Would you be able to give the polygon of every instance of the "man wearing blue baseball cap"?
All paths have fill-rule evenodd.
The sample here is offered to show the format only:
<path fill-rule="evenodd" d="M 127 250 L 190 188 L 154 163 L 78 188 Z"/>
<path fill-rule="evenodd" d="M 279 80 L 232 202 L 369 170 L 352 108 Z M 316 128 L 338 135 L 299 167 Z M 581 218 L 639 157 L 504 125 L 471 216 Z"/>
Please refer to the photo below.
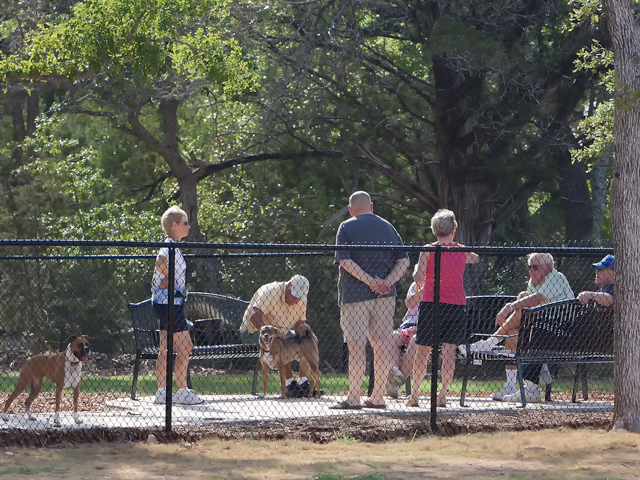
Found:
<path fill-rule="evenodd" d="M 605 306 L 612 306 L 614 302 L 615 270 L 615 259 L 613 255 L 607 255 L 599 262 L 592 264 L 596 271 L 595 283 L 599 287 L 599 291 L 585 291 L 580 293 L 577 298 L 582 304 L 595 303 Z"/>

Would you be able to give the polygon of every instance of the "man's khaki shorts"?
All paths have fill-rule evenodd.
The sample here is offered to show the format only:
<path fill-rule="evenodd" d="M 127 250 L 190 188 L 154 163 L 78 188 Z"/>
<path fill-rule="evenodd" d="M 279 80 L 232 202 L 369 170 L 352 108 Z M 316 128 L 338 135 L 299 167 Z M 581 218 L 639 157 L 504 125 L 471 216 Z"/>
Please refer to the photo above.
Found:
<path fill-rule="evenodd" d="M 345 341 L 358 340 L 365 340 L 368 338 L 390 338 L 393 332 L 393 319 L 395 311 L 395 297 L 390 296 L 365 301 L 343 304 L 340 310 L 340 323 Z"/>

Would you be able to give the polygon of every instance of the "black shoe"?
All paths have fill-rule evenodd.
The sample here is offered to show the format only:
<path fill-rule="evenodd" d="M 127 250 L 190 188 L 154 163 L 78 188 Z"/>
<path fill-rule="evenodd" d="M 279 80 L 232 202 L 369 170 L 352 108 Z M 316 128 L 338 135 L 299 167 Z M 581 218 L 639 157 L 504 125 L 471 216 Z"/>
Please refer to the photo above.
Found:
<path fill-rule="evenodd" d="M 297 386 L 296 390 L 292 396 L 290 397 L 297 398 L 305 398 L 309 396 L 310 388 L 309 382 L 307 381 L 308 382 L 298 383 Z"/>
<path fill-rule="evenodd" d="M 299 387 L 296 381 L 297 380 L 293 380 L 286 388 L 287 397 L 292 398 L 298 398 L 297 393 L 299 389 Z"/>

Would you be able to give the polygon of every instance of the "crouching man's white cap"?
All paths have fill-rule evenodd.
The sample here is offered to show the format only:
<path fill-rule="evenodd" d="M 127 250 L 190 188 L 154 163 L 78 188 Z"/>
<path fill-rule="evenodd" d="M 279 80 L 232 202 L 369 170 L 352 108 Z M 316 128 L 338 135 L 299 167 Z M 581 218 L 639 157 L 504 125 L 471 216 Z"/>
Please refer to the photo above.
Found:
<path fill-rule="evenodd" d="M 291 293 L 294 297 L 298 298 L 303 301 L 306 301 L 309 290 L 309 282 L 307 278 L 301 275 L 294 275 L 289 281 L 290 289 Z"/>

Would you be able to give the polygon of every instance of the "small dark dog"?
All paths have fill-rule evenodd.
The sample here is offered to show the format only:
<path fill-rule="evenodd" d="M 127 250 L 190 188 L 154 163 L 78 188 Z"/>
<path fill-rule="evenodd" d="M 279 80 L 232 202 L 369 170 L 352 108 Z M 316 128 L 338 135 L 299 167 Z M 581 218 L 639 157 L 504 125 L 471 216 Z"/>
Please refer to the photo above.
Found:
<path fill-rule="evenodd" d="M 260 329 L 260 359 L 262 370 L 264 392 L 265 396 L 267 392 L 269 369 L 277 369 L 280 373 L 282 397 L 287 399 L 286 380 L 284 373 L 284 366 L 294 360 L 298 360 L 302 371 L 309 372 L 309 398 L 314 388 L 314 379 L 316 383 L 317 396 L 320 396 L 319 361 L 319 352 L 314 340 L 315 336 L 307 325 L 303 332 L 297 332 L 300 338 L 283 339 L 279 330 L 272 326 L 266 325 Z"/>
<path fill-rule="evenodd" d="M 56 384 L 56 395 L 55 412 L 53 420 L 54 426 L 60 426 L 59 415 L 63 387 L 73 387 L 73 416 L 76 423 L 83 423 L 78 416 L 77 409 L 80 384 L 82 376 L 82 363 L 88 364 L 89 344 L 89 338 L 84 335 L 79 337 L 73 335 L 69 339 L 69 344 L 64 352 L 52 354 L 48 353 L 36 355 L 28 360 L 21 368 L 18 382 L 13 392 L 6 400 L 2 416 L 3 420 L 8 421 L 8 411 L 12 403 L 18 395 L 24 391 L 28 385 L 31 385 L 30 393 L 25 403 L 28 420 L 35 420 L 30 411 L 30 406 L 42 389 L 45 377 Z"/>

